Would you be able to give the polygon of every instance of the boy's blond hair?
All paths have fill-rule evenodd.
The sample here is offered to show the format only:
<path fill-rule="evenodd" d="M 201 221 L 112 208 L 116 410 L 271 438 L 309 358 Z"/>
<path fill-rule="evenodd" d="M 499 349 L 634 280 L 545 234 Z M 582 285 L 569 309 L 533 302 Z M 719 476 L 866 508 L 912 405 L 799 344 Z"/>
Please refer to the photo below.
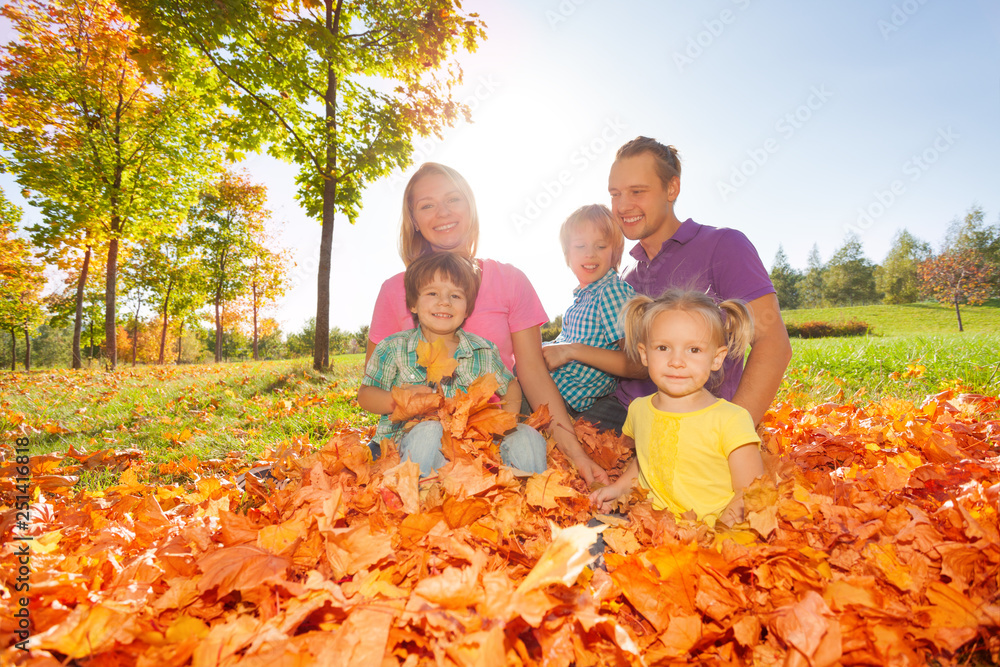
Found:
<path fill-rule="evenodd" d="M 623 254 L 624 244 L 624 238 L 620 227 L 616 224 L 608 207 L 601 204 L 593 204 L 580 207 L 565 220 L 560 229 L 559 236 L 564 256 L 568 262 L 571 235 L 585 224 L 591 224 L 600 232 L 610 245 L 612 252 L 612 268 L 617 270 Z"/>

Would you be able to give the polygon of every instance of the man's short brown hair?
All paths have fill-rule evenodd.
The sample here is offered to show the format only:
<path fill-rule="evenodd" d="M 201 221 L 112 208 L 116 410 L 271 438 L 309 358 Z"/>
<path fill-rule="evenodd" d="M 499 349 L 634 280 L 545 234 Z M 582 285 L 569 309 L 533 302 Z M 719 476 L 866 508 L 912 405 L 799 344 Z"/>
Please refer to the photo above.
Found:
<path fill-rule="evenodd" d="M 681 165 L 677 149 L 670 145 L 665 145 L 651 138 L 639 136 L 620 147 L 616 154 L 615 160 L 634 157 L 648 152 L 654 156 L 657 174 L 661 181 L 664 191 L 668 188 L 670 181 L 675 177 L 681 177 Z"/>

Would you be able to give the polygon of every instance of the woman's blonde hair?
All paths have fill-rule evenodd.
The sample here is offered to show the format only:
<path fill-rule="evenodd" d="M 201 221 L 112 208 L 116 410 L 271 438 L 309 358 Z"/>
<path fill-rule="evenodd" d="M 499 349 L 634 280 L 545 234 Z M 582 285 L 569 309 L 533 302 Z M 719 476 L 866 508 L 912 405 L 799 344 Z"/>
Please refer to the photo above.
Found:
<path fill-rule="evenodd" d="M 621 229 L 615 222 L 608 207 L 602 204 L 584 205 L 572 213 L 561 226 L 559 236 L 564 255 L 568 262 L 571 234 L 586 224 L 592 225 L 600 232 L 610 245 L 612 252 L 612 268 L 618 269 L 624 249 L 624 238 Z"/>
<path fill-rule="evenodd" d="M 417 182 L 422 178 L 433 175 L 443 175 L 451 181 L 468 202 L 470 213 L 470 241 L 469 256 L 475 258 L 479 235 L 479 221 L 474 196 L 466 180 L 455 170 L 439 163 L 427 162 L 422 164 L 409 180 L 404 191 L 402 214 L 400 228 L 399 252 L 405 266 L 409 265 L 414 259 L 434 250 L 419 232 L 413 214 L 413 190 Z"/>
<path fill-rule="evenodd" d="M 735 299 L 725 300 L 718 304 L 707 294 L 694 290 L 668 289 L 660 297 L 653 299 L 644 295 L 637 295 L 627 302 L 621 313 L 625 337 L 625 350 L 628 357 L 635 362 L 641 362 L 638 344 L 646 345 L 656 316 L 669 311 L 679 311 L 700 315 L 711 330 L 711 341 L 718 345 L 727 347 L 727 356 L 734 359 L 741 358 L 752 341 L 754 328 L 752 314 L 745 302 Z M 709 382 L 710 389 L 718 386 L 723 380 L 722 369 L 713 372 Z"/>

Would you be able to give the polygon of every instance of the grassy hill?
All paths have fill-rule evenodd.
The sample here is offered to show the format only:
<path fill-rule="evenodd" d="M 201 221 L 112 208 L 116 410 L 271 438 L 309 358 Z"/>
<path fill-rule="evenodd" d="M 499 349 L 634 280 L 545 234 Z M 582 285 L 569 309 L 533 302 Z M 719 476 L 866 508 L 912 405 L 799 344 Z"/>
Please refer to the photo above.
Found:
<path fill-rule="evenodd" d="M 954 308 L 934 302 L 924 302 L 904 305 L 872 305 L 851 307 L 786 310 L 781 313 L 786 322 L 798 324 L 811 321 L 835 322 L 856 319 L 869 323 L 873 327 L 874 335 L 888 337 L 927 334 L 949 334 L 958 332 L 957 321 Z M 981 306 L 961 306 L 964 330 L 968 333 L 1000 333 L 1000 299 L 994 299 Z"/>

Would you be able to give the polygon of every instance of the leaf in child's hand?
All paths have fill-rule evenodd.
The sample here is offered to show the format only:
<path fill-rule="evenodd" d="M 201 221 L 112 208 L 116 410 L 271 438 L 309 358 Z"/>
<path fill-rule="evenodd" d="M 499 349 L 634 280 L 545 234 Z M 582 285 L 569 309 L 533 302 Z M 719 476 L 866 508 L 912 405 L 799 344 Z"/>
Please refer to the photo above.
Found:
<path fill-rule="evenodd" d="M 443 378 L 450 377 L 454 372 L 458 364 L 442 339 L 438 338 L 432 344 L 425 341 L 418 341 L 417 348 L 417 363 L 426 369 L 428 381 L 432 383 L 440 383 Z"/>
<path fill-rule="evenodd" d="M 394 409 L 388 418 L 392 421 L 407 421 L 413 417 L 426 414 L 435 410 L 441 405 L 442 395 L 435 392 L 419 392 L 415 390 L 396 386 L 391 388 L 391 395 L 395 405 Z"/>

